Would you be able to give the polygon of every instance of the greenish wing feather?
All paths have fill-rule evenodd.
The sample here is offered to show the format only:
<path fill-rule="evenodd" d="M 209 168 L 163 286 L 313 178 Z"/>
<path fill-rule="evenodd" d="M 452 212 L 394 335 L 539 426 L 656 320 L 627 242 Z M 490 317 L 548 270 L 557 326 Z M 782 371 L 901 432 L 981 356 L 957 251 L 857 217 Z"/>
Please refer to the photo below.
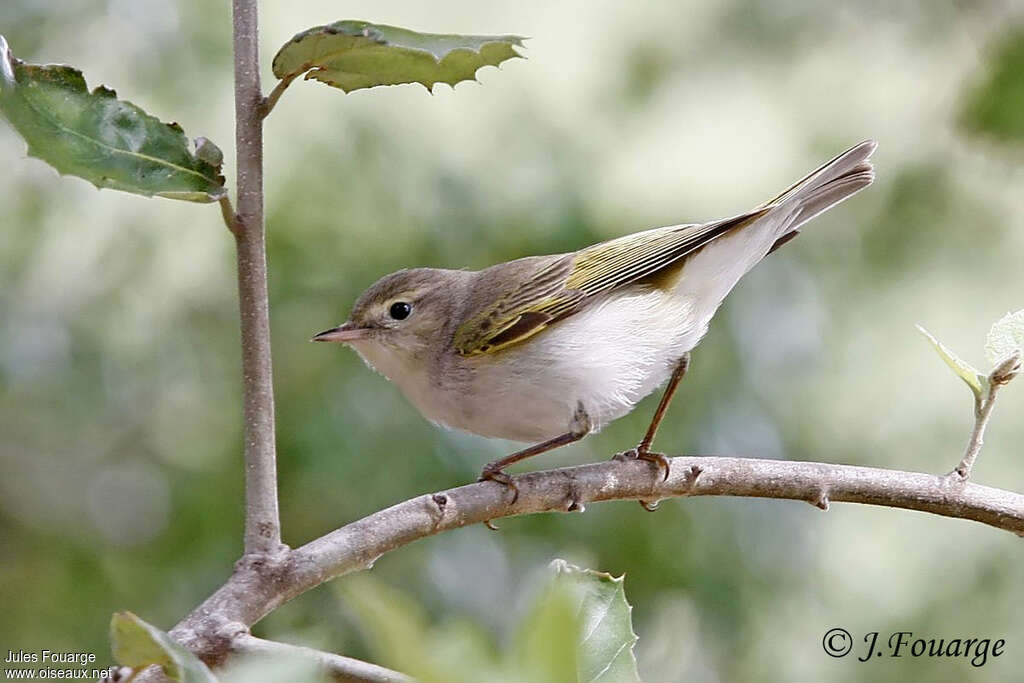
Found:
<path fill-rule="evenodd" d="M 629 235 L 592 246 L 547 265 L 521 285 L 462 324 L 455 333 L 454 346 L 464 356 L 492 353 L 529 338 L 549 325 L 582 309 L 593 297 L 652 275 L 728 231 L 748 224 L 768 212 L 768 208 L 716 222 L 659 228 Z"/>
<path fill-rule="evenodd" d="M 552 321 L 552 317 L 545 311 L 547 307 L 575 301 L 583 297 L 582 293 L 567 290 L 565 284 L 573 269 L 574 255 L 567 255 L 538 270 L 517 287 L 468 319 L 457 329 L 453 340 L 455 348 L 462 355 L 474 355 L 492 352 L 505 347 L 540 330 Z"/>

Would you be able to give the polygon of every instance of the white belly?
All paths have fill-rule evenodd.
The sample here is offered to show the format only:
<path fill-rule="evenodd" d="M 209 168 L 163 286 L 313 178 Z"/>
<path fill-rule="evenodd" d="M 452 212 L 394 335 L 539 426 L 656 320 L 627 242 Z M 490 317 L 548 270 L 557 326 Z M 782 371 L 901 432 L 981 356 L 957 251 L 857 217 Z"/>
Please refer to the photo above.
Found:
<path fill-rule="evenodd" d="M 433 405 L 423 412 L 440 423 L 485 436 L 528 442 L 537 442 L 566 433 L 578 404 L 582 404 L 595 430 L 629 412 L 639 401 L 658 388 L 670 375 L 682 355 L 695 346 L 706 329 L 694 329 L 691 307 L 677 296 L 635 285 L 618 291 L 587 309 L 549 327 L 527 341 L 491 355 L 462 359 L 472 369 L 457 394 L 442 397 L 435 394 Z"/>

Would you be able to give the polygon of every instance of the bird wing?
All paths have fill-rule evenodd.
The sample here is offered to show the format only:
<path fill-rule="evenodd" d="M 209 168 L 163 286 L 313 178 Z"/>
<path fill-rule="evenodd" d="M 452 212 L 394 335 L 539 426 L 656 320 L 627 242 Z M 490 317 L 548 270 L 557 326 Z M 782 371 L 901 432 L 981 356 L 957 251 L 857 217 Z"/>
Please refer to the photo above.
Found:
<path fill-rule="evenodd" d="M 581 310 L 598 295 L 638 281 L 664 269 L 728 231 L 747 225 L 766 213 L 770 206 L 739 216 L 709 223 L 665 227 L 632 234 L 594 245 L 545 264 L 506 295 L 471 315 L 456 330 L 453 341 L 458 354 L 468 356 L 492 353 L 529 338 L 553 323 Z"/>

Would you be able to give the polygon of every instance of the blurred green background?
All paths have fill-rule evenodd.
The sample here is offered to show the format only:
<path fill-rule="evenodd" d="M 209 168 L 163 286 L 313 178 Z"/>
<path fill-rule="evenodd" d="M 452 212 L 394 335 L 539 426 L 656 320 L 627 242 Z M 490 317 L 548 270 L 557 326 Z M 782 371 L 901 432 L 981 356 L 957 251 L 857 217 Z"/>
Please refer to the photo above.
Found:
<path fill-rule="evenodd" d="M 354 297 L 379 276 L 404 266 L 483 267 L 500 260 L 572 249 L 641 228 L 732 215 L 765 200 L 826 159 L 866 137 L 878 139 L 876 185 L 821 218 L 742 281 L 714 320 L 658 439 L 669 453 L 729 454 L 861 464 L 942 473 L 957 463 L 972 423 L 970 395 L 913 328 L 919 322 L 970 361 L 983 364 L 983 337 L 994 319 L 1024 306 L 1024 2 L 646 2 L 265 2 L 261 3 L 265 85 L 271 56 L 295 31 L 342 18 L 360 18 L 427 31 L 528 34 L 527 58 L 480 71 L 479 81 L 428 93 L 415 85 L 344 94 L 318 84 L 294 84 L 267 122 L 266 147 L 270 276 L 284 536 L 293 546 L 406 497 L 474 480 L 482 464 L 514 447 L 433 427 L 347 349 L 308 344 L 310 335 L 343 320 Z M 124 607 L 167 629 L 218 585 L 240 553 L 242 514 L 239 361 L 233 245 L 216 208 L 100 191 L 25 157 L 24 143 L 0 123 L 2 235 L 0 249 L 0 649 L 92 651 L 106 661 L 109 614 Z M 889 509 L 836 504 L 826 515 L 803 503 L 730 499 L 667 500 L 654 515 L 634 503 L 592 504 L 585 513 L 507 519 L 497 535 L 477 526 L 422 541 L 378 560 L 372 577 L 422 609 L 434 629 L 465 628 L 500 648 L 521 615 L 534 578 L 555 556 L 628 577 L 642 675 L 648 681 L 1017 680 L 1024 656 L 1020 538 L 978 524 Z M 32 62 L 70 62 L 152 113 L 217 142 L 234 161 L 229 6 L 204 0 L 4 0 L 0 28 L 17 55 Z M 338 587 L 326 586 L 273 613 L 255 632 L 393 664 Z M 822 634 L 839 625 L 854 633 L 909 631 L 925 636 L 1006 638 L 1006 654 L 977 669 L 965 661 L 831 659 L 821 649 Z M 1024 491 L 1024 384 L 1002 394 L 974 478 L 981 483 Z M 595 437 L 530 463 L 537 468 L 604 459 L 637 442 L 657 401 L 654 397 Z"/>

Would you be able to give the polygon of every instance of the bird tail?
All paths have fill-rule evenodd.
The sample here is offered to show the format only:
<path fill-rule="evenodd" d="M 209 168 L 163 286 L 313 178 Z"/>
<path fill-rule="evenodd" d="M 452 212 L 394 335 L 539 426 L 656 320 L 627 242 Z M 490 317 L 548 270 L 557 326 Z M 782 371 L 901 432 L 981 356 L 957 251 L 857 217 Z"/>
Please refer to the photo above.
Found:
<path fill-rule="evenodd" d="M 754 218 L 723 234 L 687 257 L 685 265 L 680 271 L 673 291 L 692 305 L 692 328 L 679 343 L 690 349 L 706 331 L 712 315 L 737 281 L 768 253 L 796 236 L 804 223 L 871 184 L 874 174 L 869 158 L 877 144 L 869 140 L 854 146 L 812 172 L 770 201 L 746 215 Z"/>
<path fill-rule="evenodd" d="M 776 197 L 758 208 L 766 208 L 792 216 L 786 223 L 786 233 L 780 239 L 797 230 L 805 223 L 830 208 L 870 185 L 874 179 L 874 171 L 869 159 L 878 144 L 872 140 L 867 140 L 842 153 L 806 176 Z"/>

